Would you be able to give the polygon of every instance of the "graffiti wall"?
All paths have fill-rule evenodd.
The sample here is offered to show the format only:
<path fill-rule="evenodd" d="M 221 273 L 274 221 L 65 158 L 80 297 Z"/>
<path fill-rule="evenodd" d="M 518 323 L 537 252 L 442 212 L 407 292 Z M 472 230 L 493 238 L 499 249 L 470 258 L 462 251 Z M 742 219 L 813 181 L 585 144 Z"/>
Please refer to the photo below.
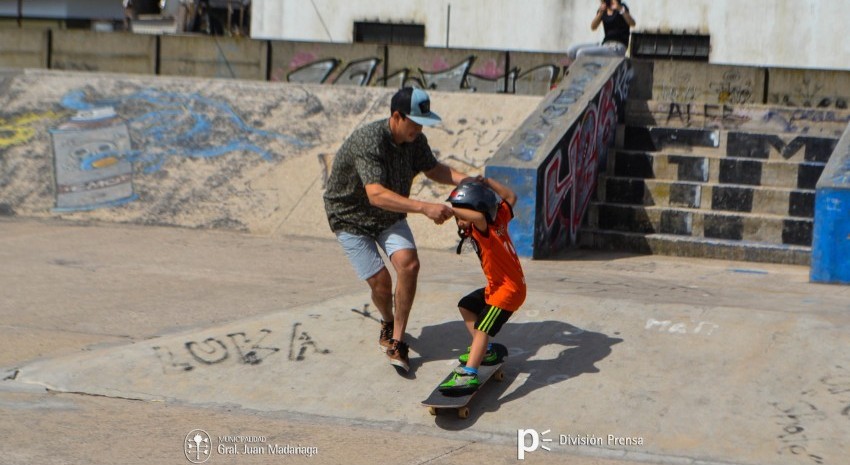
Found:
<path fill-rule="evenodd" d="M 540 206 L 535 227 L 535 243 L 534 258 L 546 257 L 575 244 L 578 231 L 595 189 L 599 171 L 604 170 L 609 151 L 613 147 L 619 112 L 627 96 L 631 70 L 625 63 L 609 78 L 587 104 L 579 118 L 561 140 L 540 168 L 537 193 Z"/>
<path fill-rule="evenodd" d="M 271 173 L 284 177 L 288 160 L 312 155 L 342 140 L 384 96 L 384 91 L 363 89 L 354 96 L 332 88 L 322 93 L 303 86 L 279 86 L 258 82 L 166 78 L 152 79 L 103 77 L 76 73 L 33 72 L 6 79 L 0 114 L 0 202 L 5 213 L 32 216 L 60 215 L 65 218 L 247 230 L 262 229 L 264 222 L 274 224 L 279 206 L 278 192 L 286 186 L 264 179 Z M 311 177 L 319 177 L 319 166 L 314 166 Z M 329 105 L 334 111 L 323 111 Z"/>
<path fill-rule="evenodd" d="M 520 255 L 544 258 L 575 244 L 577 232 L 594 191 L 599 170 L 604 169 L 609 150 L 613 147 L 617 124 L 620 119 L 634 71 L 626 60 L 595 57 L 584 57 L 573 65 L 567 78 L 541 104 L 505 144 L 488 164 L 486 174 L 502 180 L 516 191 L 521 199 L 514 208 L 517 218 L 511 225 L 511 234 Z"/>
<path fill-rule="evenodd" d="M 676 103 L 682 105 L 692 103 L 725 106 L 764 104 L 791 109 L 814 109 L 840 111 L 847 110 L 850 99 L 850 71 L 776 68 L 668 61 L 633 60 L 636 78 L 630 97 L 634 99 Z"/>
<path fill-rule="evenodd" d="M 562 54 L 431 48 L 413 46 L 282 42 L 272 43 L 271 80 L 278 81 L 340 85 L 377 86 L 396 88 L 410 86 L 434 90 L 543 95 L 563 77 L 564 58 Z"/>
<path fill-rule="evenodd" d="M 338 147 L 358 125 L 389 117 L 389 101 L 395 89 L 233 80 L 135 76 L 46 71 L 28 71 L 0 77 L 0 192 L 0 216 L 59 217 L 63 219 L 234 230 L 264 234 L 290 234 L 332 238 L 322 203 L 324 185 Z M 481 174 L 488 159 L 538 104 L 540 97 L 432 91 L 432 107 L 443 117 L 443 124 L 424 131 L 437 158 L 470 175 Z M 411 215 L 411 226 L 417 233 L 417 243 L 424 247 L 451 248 L 457 243 L 456 231 L 448 226 L 439 229 L 420 215 Z M 412 197 L 442 203 L 450 189 L 419 175 L 412 186 Z"/>

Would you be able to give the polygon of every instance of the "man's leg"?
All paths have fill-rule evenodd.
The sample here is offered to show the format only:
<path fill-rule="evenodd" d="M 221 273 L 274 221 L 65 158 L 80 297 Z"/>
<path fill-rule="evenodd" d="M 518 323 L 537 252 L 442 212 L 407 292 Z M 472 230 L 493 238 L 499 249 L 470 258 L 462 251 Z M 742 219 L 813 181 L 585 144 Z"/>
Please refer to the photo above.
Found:
<path fill-rule="evenodd" d="M 393 308 L 392 279 L 390 274 L 386 268 L 382 268 L 379 272 L 366 280 L 367 284 L 370 286 L 372 301 L 380 313 L 383 320 L 389 322 L 393 321 Z"/>
<path fill-rule="evenodd" d="M 394 331 L 394 338 L 399 341 L 403 340 L 409 316 L 415 296 L 420 265 L 416 249 L 401 249 L 392 254 L 390 260 L 396 272 L 397 279 L 395 292 Z"/>
<path fill-rule="evenodd" d="M 393 321 L 392 302 L 392 279 L 378 250 L 378 245 L 371 237 L 343 232 L 338 232 L 337 238 L 359 278 L 365 281 L 370 287 L 372 301 L 380 313 L 382 318 L 379 340 L 379 345 L 382 351 L 386 351 L 391 345 Z"/>

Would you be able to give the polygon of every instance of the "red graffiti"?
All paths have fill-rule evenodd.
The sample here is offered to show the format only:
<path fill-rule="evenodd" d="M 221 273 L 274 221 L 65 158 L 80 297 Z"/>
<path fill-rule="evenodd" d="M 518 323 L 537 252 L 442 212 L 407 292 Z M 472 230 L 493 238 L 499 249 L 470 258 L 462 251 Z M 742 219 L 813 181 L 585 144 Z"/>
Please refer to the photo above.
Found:
<path fill-rule="evenodd" d="M 563 148 L 559 147 L 544 169 L 543 203 L 544 221 L 542 235 L 545 241 L 537 245 L 544 250 L 551 251 L 559 250 L 570 244 L 575 244 L 579 227 L 590 203 L 595 187 L 600 166 L 607 158 L 608 150 L 612 145 L 617 125 L 617 104 L 614 94 L 615 76 L 604 85 L 597 99 L 589 104 L 566 138 L 566 160 Z"/>

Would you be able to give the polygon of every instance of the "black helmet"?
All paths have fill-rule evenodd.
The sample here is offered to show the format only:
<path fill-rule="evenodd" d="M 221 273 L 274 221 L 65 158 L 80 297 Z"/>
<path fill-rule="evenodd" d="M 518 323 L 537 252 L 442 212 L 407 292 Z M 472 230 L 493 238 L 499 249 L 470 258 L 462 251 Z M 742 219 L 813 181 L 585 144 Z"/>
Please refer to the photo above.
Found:
<path fill-rule="evenodd" d="M 473 181 L 459 185 L 452 191 L 447 200 L 453 207 L 466 208 L 483 213 L 487 222 L 492 224 L 495 219 L 502 199 L 491 189 L 481 182 Z"/>

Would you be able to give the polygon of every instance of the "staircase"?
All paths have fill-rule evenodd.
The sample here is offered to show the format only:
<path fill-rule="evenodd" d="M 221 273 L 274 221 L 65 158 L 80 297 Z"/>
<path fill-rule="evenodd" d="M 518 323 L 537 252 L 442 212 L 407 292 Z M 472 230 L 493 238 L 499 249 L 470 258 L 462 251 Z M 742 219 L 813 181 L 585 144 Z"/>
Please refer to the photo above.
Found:
<path fill-rule="evenodd" d="M 694 121 L 671 111 L 662 119 L 655 110 L 666 103 L 629 101 L 627 106 L 625 123 L 618 129 L 616 147 L 609 155 L 605 172 L 600 175 L 595 198 L 589 208 L 578 238 L 580 247 L 656 254 L 804 265 L 810 264 L 816 183 L 847 123 L 817 122 L 798 127 L 787 125 L 777 130 L 776 125 L 760 121 Z M 769 109 L 754 107 L 723 109 L 730 115 L 769 114 Z"/>

